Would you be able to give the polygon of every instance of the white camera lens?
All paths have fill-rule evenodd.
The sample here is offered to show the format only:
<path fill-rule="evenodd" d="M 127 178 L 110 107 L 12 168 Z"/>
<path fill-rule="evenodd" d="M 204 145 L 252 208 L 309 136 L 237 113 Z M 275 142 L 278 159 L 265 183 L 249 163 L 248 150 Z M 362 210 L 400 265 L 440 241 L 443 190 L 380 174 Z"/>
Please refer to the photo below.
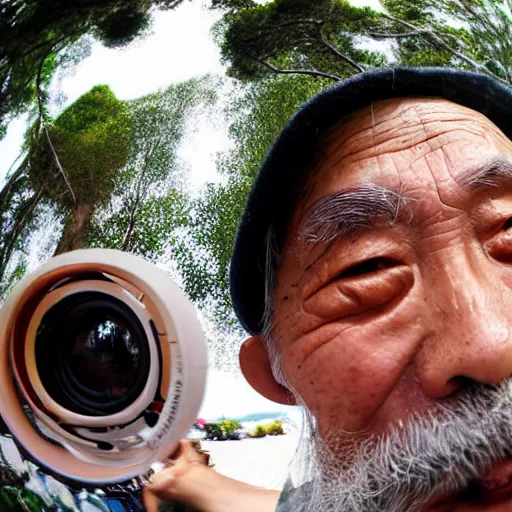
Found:
<path fill-rule="evenodd" d="M 0 413 L 15 436 L 39 462 L 70 478 L 92 483 L 120 482 L 147 472 L 155 462 L 164 459 L 187 433 L 196 418 L 203 396 L 207 365 L 204 338 L 193 307 L 168 275 L 142 259 L 118 251 L 102 250 L 74 251 L 54 258 L 19 283 L 0 312 L 0 321 L 4 328 L 0 335 L 0 385 L 5 391 L 5 399 L 0 402 Z"/>

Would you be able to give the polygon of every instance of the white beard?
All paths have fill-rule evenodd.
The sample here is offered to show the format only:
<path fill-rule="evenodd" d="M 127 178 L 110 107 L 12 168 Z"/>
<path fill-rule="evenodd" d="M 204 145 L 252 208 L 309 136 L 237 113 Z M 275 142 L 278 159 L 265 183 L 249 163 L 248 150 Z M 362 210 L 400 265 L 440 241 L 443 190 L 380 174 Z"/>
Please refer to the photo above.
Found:
<path fill-rule="evenodd" d="M 512 456 L 512 379 L 497 386 L 475 385 L 447 405 L 440 406 L 425 416 L 412 416 L 405 427 L 393 426 L 388 433 L 382 436 L 340 433 L 320 440 L 313 417 L 306 413 L 305 429 L 292 467 L 302 483 L 309 481 L 313 492 L 308 493 L 310 503 L 303 509 L 312 512 L 410 512 L 419 510 L 434 496 L 455 494 L 466 490 L 471 481 L 475 480 L 499 460 Z"/>

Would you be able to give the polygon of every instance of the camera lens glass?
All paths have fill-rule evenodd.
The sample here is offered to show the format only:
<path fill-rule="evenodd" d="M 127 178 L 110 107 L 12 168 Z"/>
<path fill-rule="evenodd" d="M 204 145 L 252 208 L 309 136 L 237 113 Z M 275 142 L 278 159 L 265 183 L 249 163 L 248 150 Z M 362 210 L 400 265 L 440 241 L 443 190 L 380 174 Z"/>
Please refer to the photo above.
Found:
<path fill-rule="evenodd" d="M 37 369 L 44 387 L 51 397 L 62 406 L 76 413 L 97 416 L 119 412 L 134 402 L 144 389 L 150 371 L 150 358 L 148 341 L 144 328 L 134 311 L 121 300 L 101 292 L 79 292 L 65 298 L 53 306 L 44 316 L 37 332 L 35 348 Z"/>

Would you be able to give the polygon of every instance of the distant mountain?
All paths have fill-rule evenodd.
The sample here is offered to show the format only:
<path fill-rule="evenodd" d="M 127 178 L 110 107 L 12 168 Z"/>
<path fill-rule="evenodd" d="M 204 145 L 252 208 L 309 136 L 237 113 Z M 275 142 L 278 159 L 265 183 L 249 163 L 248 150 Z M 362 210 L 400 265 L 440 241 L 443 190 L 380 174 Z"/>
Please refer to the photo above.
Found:
<path fill-rule="evenodd" d="M 223 419 L 232 419 L 237 421 L 241 423 L 246 422 L 266 420 L 280 420 L 285 421 L 289 420 L 288 414 L 284 412 L 275 411 L 273 412 L 262 412 L 249 414 L 242 416 L 233 417 L 219 418 L 213 421 L 220 421 Z"/>

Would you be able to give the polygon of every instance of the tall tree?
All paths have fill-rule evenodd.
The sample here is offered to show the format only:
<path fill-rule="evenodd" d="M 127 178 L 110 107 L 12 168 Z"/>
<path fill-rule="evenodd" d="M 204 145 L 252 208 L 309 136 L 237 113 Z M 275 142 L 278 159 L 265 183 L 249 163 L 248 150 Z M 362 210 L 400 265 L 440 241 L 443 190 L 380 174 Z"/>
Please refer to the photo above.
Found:
<path fill-rule="evenodd" d="M 28 168 L 31 184 L 36 191 L 44 191 L 45 196 L 56 205 L 64 217 L 64 230 L 55 254 L 85 247 L 87 235 L 95 208 L 107 203 L 118 182 L 120 171 L 128 160 L 133 139 L 133 126 L 130 113 L 125 103 L 117 99 L 108 86 L 95 86 L 61 114 L 50 129 L 50 139 L 41 134 L 43 140 L 31 155 Z M 49 180 L 49 176 L 54 176 L 54 180 Z"/>
<path fill-rule="evenodd" d="M 1 216 L 0 221 L 0 278 L 4 276 L 11 257 L 23 233 L 34 219 L 37 206 L 42 202 L 52 204 L 64 222 L 64 229 L 56 253 L 84 247 L 94 210 L 109 201 L 112 192 L 117 185 L 120 171 L 127 162 L 133 138 L 131 116 L 125 103 L 117 99 L 108 86 L 96 86 L 64 111 L 53 121 L 38 119 L 28 131 L 25 144 L 26 155 L 17 169 L 12 173 L 0 195 Z"/>
<path fill-rule="evenodd" d="M 186 222 L 188 208 L 188 197 L 184 188 L 183 166 L 177 152 L 187 128 L 187 123 L 193 116 L 196 108 L 207 108 L 216 100 L 215 81 L 207 76 L 170 86 L 166 89 L 130 102 L 128 106 L 132 120 L 134 133 L 130 157 L 120 176 L 119 187 L 112 195 L 109 206 L 98 214 L 95 227 L 89 239 L 90 246 L 114 248 L 138 254 L 152 260 L 157 259 L 173 239 L 173 231 Z"/>
<path fill-rule="evenodd" d="M 172 9 L 184 0 L 5 0 L 0 3 L 0 139 L 4 133 L 9 120 L 27 109 L 36 99 L 36 79 L 40 65 L 50 56 L 55 55 L 54 63 L 56 68 L 67 48 L 85 34 L 92 34 L 107 46 L 112 47 L 125 45 L 147 29 L 151 19 L 151 8 Z"/>
<path fill-rule="evenodd" d="M 384 11 L 379 13 L 367 7 L 361 8 L 352 6 L 348 0 L 275 0 L 262 5 L 255 2 L 237 2 L 218 0 L 215 5 L 227 9 L 221 25 L 221 47 L 224 60 L 230 64 L 229 73 L 233 76 L 250 80 L 274 73 L 319 75 L 336 80 L 386 63 L 391 55 L 379 51 L 379 41 L 390 40 L 394 42 L 393 59 L 402 64 L 452 66 L 485 72 L 509 82 L 511 61 L 511 0 L 381 0 Z M 363 50 L 361 42 L 373 47 L 374 51 Z"/>
<path fill-rule="evenodd" d="M 207 76 L 171 86 L 162 91 L 128 102 L 118 100 L 107 86 L 95 86 L 52 121 L 44 111 L 26 134 L 25 156 L 0 193 L 0 296 L 24 271 L 24 259 L 12 260 L 13 254 L 23 252 L 25 239 L 38 224 L 38 205 L 51 205 L 56 215 L 62 219 L 64 226 L 55 254 L 90 246 L 115 248 L 128 251 L 156 260 L 174 240 L 176 228 L 184 224 L 189 207 L 188 196 L 184 186 L 183 164 L 178 157 L 178 149 L 188 125 L 200 109 L 208 109 L 216 100 L 217 81 Z"/>
<path fill-rule="evenodd" d="M 174 256 L 183 279 L 185 290 L 195 302 L 213 316 L 224 329 L 237 331 L 238 326 L 232 312 L 229 293 L 228 272 L 232 247 L 238 223 L 244 204 L 260 163 L 278 133 L 299 105 L 328 84 L 329 80 L 322 78 L 312 80 L 307 77 L 281 76 L 277 79 L 266 79 L 247 86 L 244 92 L 229 105 L 227 114 L 232 123 L 228 132 L 235 148 L 220 157 L 217 166 L 225 181 L 223 184 L 209 184 L 203 194 L 194 204 L 188 223 L 187 236 L 181 237 Z"/>
<path fill-rule="evenodd" d="M 222 21 L 223 35 L 221 47 L 224 60 L 230 64 L 229 73 L 237 78 L 246 79 L 260 78 L 270 73 L 292 74 L 302 74 L 325 77 L 335 80 L 353 73 L 363 71 L 364 67 L 381 65 L 386 61 L 378 53 L 360 49 L 355 43 L 353 33 L 377 20 L 378 16 L 372 9 L 354 7 L 346 0 L 321 0 L 314 2 L 306 0 L 276 0 L 260 5 L 254 2 L 249 8 L 231 8 Z"/>

